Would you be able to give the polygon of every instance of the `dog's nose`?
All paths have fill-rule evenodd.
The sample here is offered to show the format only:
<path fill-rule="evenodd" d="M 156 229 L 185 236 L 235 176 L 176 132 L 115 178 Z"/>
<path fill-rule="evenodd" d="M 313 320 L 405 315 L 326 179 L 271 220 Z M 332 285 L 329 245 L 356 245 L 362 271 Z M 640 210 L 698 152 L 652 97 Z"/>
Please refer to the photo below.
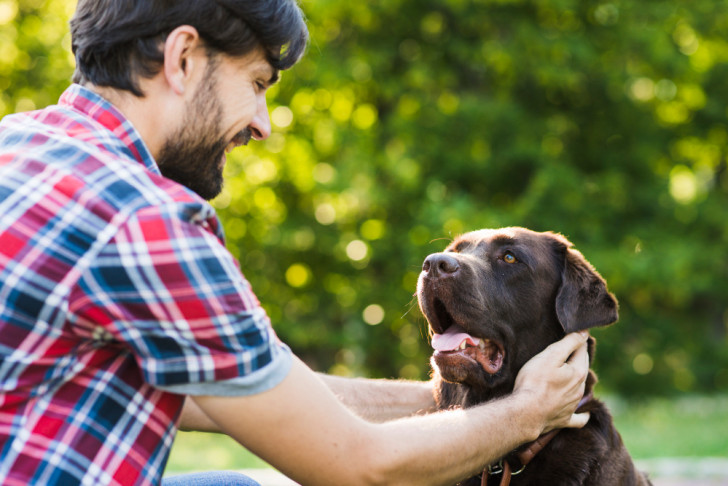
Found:
<path fill-rule="evenodd" d="M 438 253 L 427 256 L 423 264 L 423 271 L 429 274 L 430 278 L 434 278 L 450 276 L 456 273 L 460 267 L 458 261 L 450 255 L 443 253 Z"/>

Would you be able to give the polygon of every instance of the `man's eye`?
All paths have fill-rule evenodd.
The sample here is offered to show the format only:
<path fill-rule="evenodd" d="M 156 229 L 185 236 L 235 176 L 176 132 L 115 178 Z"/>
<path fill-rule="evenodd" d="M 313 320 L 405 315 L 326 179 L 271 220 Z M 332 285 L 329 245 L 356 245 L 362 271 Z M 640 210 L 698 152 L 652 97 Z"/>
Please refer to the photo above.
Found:
<path fill-rule="evenodd" d="M 518 262 L 517 258 L 509 251 L 508 251 L 503 255 L 503 260 L 507 263 L 511 264 L 516 263 Z"/>

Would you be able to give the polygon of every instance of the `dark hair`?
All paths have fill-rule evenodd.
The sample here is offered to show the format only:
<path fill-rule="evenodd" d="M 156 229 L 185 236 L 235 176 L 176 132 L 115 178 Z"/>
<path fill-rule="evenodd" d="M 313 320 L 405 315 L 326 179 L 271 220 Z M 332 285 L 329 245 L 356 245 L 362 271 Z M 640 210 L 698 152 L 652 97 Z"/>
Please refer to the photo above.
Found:
<path fill-rule="evenodd" d="M 72 81 L 79 83 L 89 82 L 99 86 L 106 86 L 129 91 L 138 96 L 144 96 L 138 84 L 138 76 L 152 77 L 158 73 L 164 61 L 162 46 L 168 34 L 180 25 L 189 25 L 196 28 L 210 53 L 220 52 L 234 56 L 243 56 L 260 46 L 266 51 L 268 60 L 274 69 L 284 70 L 296 63 L 305 50 L 308 34 L 303 15 L 295 0 L 79 0 L 76 11 L 71 21 L 72 49 L 76 59 L 76 68 Z"/>

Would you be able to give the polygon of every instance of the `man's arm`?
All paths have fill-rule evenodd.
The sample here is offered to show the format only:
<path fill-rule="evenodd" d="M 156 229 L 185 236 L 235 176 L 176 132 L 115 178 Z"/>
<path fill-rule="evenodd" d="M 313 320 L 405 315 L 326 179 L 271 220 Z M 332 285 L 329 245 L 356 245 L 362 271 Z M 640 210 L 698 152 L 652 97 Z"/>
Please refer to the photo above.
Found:
<path fill-rule="evenodd" d="M 448 484 L 478 473 L 487 464 L 501 457 L 520 444 L 534 439 L 544 431 L 559 427 L 584 425 L 587 417 L 572 414 L 582 394 L 588 366 L 585 337 L 574 334 L 553 345 L 524 367 L 513 394 L 501 400 L 468 409 L 441 412 L 375 424 L 365 421 L 343 406 L 321 378 L 296 358 L 287 379 L 270 391 L 246 397 L 194 397 L 195 403 L 225 432 L 293 479 L 303 484 Z"/>
<path fill-rule="evenodd" d="M 344 405 L 362 418 L 372 422 L 382 422 L 414 415 L 434 412 L 436 408 L 433 392 L 433 383 L 403 380 L 355 378 L 349 378 L 323 374 L 317 374 Z"/>
<path fill-rule="evenodd" d="M 418 414 L 435 412 L 435 405 L 432 386 L 432 382 L 423 382 L 403 380 L 352 378 L 316 373 L 342 403 L 356 414 L 369 421 L 376 422 L 382 422 Z M 186 397 L 180 420 L 180 429 L 187 431 L 221 432 L 219 427 L 200 409 L 193 399 Z"/>

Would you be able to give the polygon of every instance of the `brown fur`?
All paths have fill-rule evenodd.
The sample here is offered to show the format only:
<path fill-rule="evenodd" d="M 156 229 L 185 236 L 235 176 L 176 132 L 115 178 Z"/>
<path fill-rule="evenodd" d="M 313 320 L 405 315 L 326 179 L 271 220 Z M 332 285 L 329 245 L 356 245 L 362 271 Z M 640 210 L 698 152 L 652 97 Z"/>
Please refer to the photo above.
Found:
<path fill-rule="evenodd" d="M 456 239 L 443 252 L 430 255 L 425 261 L 418 285 L 418 297 L 421 310 L 427 319 L 432 333 L 441 334 L 455 322 L 473 336 L 490 340 L 502 350 L 502 366 L 494 373 L 489 373 L 477 362 L 457 353 L 435 353 L 431 361 L 437 386 L 436 398 L 440 409 L 467 407 L 503 396 L 512 391 L 517 373 L 530 358 L 569 332 L 612 324 L 618 319 L 617 301 L 607 289 L 606 282 L 565 237 L 550 232 L 538 233 L 522 228 L 505 228 L 497 230 L 482 230 L 468 233 Z M 593 398 L 578 411 L 590 411 L 589 423 L 583 429 L 564 429 L 532 460 L 521 474 L 512 477 L 511 485 L 561 485 L 626 486 L 651 484 L 645 475 L 636 470 L 606 407 L 602 402 Z M 590 394 L 597 377 L 590 371 L 586 389 Z M 461 485 L 480 485 L 480 477 L 462 481 Z M 593 360 L 595 341 L 590 337 L 589 354 Z M 487 484 L 498 485 L 501 477 L 493 475 Z M 517 260 L 511 263 L 507 253 Z"/>

